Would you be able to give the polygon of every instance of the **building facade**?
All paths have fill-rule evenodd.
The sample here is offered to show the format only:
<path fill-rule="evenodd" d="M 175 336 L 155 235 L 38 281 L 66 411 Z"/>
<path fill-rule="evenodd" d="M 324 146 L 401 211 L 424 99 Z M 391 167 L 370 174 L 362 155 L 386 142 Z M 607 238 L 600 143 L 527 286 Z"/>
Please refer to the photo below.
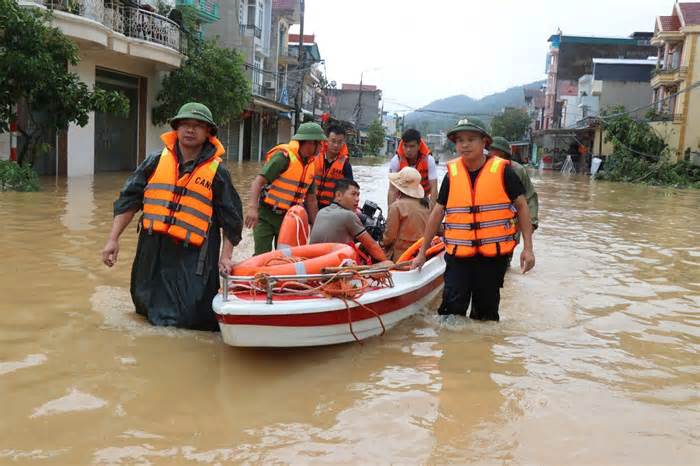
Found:
<path fill-rule="evenodd" d="M 209 25 L 203 33 L 206 38 L 215 40 L 218 46 L 236 50 L 244 56 L 246 73 L 251 85 L 252 99 L 239 118 L 231 121 L 220 129 L 219 137 L 227 151 L 226 157 L 233 160 L 261 160 L 268 150 L 279 142 L 286 142 L 291 136 L 291 108 L 286 87 L 287 83 L 285 72 L 289 57 L 287 39 L 289 27 L 299 21 L 300 0 L 231 0 L 222 3 L 220 7 L 221 20 Z"/>
<path fill-rule="evenodd" d="M 700 34 L 700 1 L 691 3 L 674 3 L 670 16 L 660 16 L 656 18 L 654 35 L 651 43 L 657 48 L 657 64 L 651 83 L 656 121 L 651 123 L 659 135 L 667 141 L 677 159 L 683 158 L 691 152 L 700 152 L 700 91 L 691 87 L 700 77 L 700 45 L 698 41 Z"/>
<path fill-rule="evenodd" d="M 578 80 L 581 76 L 592 73 L 593 63 L 592 58 L 619 58 L 644 59 L 656 54 L 656 49 L 650 43 L 653 33 L 637 32 L 625 38 L 607 37 L 568 36 L 559 32 L 548 39 L 550 44 L 546 68 L 547 78 L 545 94 L 544 119 L 543 129 L 556 128 L 566 128 L 575 123 L 581 116 L 577 114 L 576 105 L 578 94 Z"/>
<path fill-rule="evenodd" d="M 340 89 L 329 89 L 327 92 L 331 114 L 337 119 L 352 122 L 362 137 L 366 137 L 367 131 L 373 121 L 380 119 L 381 111 L 381 107 L 382 91 L 373 85 L 359 84 L 342 84 Z"/>
<path fill-rule="evenodd" d="M 28 8 L 53 9 L 52 25 L 58 28 L 79 47 L 79 64 L 68 68 L 90 87 L 120 91 L 129 99 L 130 109 L 127 118 L 98 112 L 91 113 L 87 124 L 83 127 L 71 124 L 66 132 L 45 134 L 43 140 L 52 146 L 51 152 L 36 162 L 35 167 L 40 174 L 78 176 L 111 171 L 132 170 L 148 153 L 161 147 L 160 134 L 169 128 L 153 125 L 151 113 L 163 74 L 180 66 L 184 56 L 181 52 L 182 43 L 180 26 L 174 21 L 155 12 L 153 8 L 133 6 L 129 3 L 120 1 L 82 0 L 72 3 L 47 0 L 24 0 L 21 4 Z M 20 104 L 18 108 L 18 119 L 21 124 L 28 124 L 29 119 Z M 24 142 L 19 138 L 20 147 Z"/>
<path fill-rule="evenodd" d="M 614 107 L 623 107 L 633 118 L 644 118 L 649 109 L 648 106 L 651 101 L 652 95 L 650 84 L 651 75 L 657 61 L 653 59 L 642 60 L 626 59 L 609 59 L 593 58 L 593 73 L 585 75 L 580 78 L 578 87 L 579 91 L 577 102 L 578 113 L 581 117 L 576 123 L 577 129 L 587 129 L 589 133 L 593 132 L 592 144 L 589 148 L 591 153 L 596 156 L 607 156 L 612 154 L 612 146 L 605 142 L 604 129 L 597 118 L 601 113 Z"/>

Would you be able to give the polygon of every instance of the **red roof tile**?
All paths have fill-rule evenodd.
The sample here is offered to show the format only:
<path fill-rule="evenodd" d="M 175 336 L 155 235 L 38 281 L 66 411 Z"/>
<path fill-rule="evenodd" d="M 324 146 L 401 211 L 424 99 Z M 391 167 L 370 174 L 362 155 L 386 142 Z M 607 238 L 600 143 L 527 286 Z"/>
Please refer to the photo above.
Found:
<path fill-rule="evenodd" d="M 306 44 L 313 44 L 315 41 L 315 34 L 311 34 L 311 35 L 304 34 L 303 41 Z M 288 38 L 288 42 L 298 44 L 300 38 L 299 34 L 289 34 Z"/>
<path fill-rule="evenodd" d="M 272 0 L 272 6 L 273 10 L 294 10 L 297 6 L 297 0 Z"/>
<path fill-rule="evenodd" d="M 660 23 L 662 32 L 677 31 L 680 29 L 680 22 L 678 17 L 674 15 L 675 16 L 658 16 L 658 22 Z"/>
<path fill-rule="evenodd" d="M 678 3 L 678 6 L 682 14 L 685 26 L 696 25 L 700 25 L 700 2 L 694 2 L 690 3 Z"/>

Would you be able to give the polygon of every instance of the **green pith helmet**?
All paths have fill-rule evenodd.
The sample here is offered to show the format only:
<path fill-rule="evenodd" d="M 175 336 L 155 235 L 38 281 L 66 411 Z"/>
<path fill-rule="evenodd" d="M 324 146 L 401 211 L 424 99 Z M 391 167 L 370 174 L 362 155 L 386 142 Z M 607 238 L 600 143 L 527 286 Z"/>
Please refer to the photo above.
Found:
<path fill-rule="evenodd" d="M 300 125 L 296 133 L 292 138 L 292 140 L 303 141 L 323 141 L 327 139 L 325 134 L 321 126 L 314 122 L 308 122 Z"/>
<path fill-rule="evenodd" d="M 203 104 L 195 102 L 190 102 L 185 104 L 179 109 L 178 114 L 170 119 L 170 124 L 173 129 L 177 129 L 177 121 L 187 119 L 199 120 L 209 124 L 211 128 L 211 133 L 212 135 L 216 134 L 217 126 L 213 119 L 212 114 L 208 107 Z"/>
<path fill-rule="evenodd" d="M 498 136 L 493 138 L 493 140 L 490 145 L 490 149 L 496 149 L 501 151 L 507 155 L 512 157 L 511 147 L 510 149 L 510 144 L 504 137 Z"/>
<path fill-rule="evenodd" d="M 478 124 L 474 123 L 467 119 L 463 119 L 458 121 L 456 125 L 452 128 L 451 128 L 447 134 L 448 139 L 453 142 L 455 142 L 455 137 L 457 133 L 464 131 L 477 132 L 481 134 L 487 138 L 487 142 L 486 147 L 489 148 L 492 141 L 492 138 L 488 132 L 484 128 Z"/>

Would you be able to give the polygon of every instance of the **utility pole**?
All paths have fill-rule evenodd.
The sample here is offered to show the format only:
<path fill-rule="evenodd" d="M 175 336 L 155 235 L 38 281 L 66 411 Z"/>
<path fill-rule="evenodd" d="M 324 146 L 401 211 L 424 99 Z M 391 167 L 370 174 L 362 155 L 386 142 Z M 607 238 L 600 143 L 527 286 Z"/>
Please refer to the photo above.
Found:
<path fill-rule="evenodd" d="M 359 90 L 359 94 L 357 108 L 357 118 L 356 123 L 358 135 L 358 142 L 361 137 L 361 133 L 360 128 L 362 112 L 362 104 L 363 82 L 363 76 L 364 70 L 361 75 Z"/>
<path fill-rule="evenodd" d="M 300 0 L 300 32 L 298 56 L 298 66 L 300 71 L 304 69 L 305 66 L 304 61 L 304 24 L 305 4 L 305 0 Z M 301 122 L 302 111 L 301 102 L 303 91 L 303 87 L 306 74 L 305 70 L 301 72 L 301 73 L 297 90 L 295 97 L 295 133 Z"/>

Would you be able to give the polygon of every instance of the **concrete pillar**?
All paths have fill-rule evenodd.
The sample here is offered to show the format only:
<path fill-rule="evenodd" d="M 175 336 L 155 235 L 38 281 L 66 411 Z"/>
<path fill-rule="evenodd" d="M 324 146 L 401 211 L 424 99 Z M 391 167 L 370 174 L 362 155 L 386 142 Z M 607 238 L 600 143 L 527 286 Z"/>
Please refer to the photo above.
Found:
<path fill-rule="evenodd" d="M 257 157 L 258 163 L 261 159 L 262 149 L 263 125 L 262 116 L 262 112 L 258 113 L 257 112 L 259 122 L 258 143 L 258 150 Z"/>
<path fill-rule="evenodd" d="M 10 160 L 10 149 L 11 145 L 10 138 L 10 132 L 0 133 L 0 160 Z"/>
<path fill-rule="evenodd" d="M 94 150 L 95 128 L 94 112 L 90 112 L 88 123 L 82 128 L 75 124 L 70 124 L 67 133 L 67 177 L 75 176 L 90 175 L 94 174 L 95 148 Z M 81 57 L 81 61 L 75 66 L 69 66 L 69 70 L 78 75 L 79 79 L 91 89 L 95 86 L 95 64 L 93 59 L 89 57 Z"/>
<path fill-rule="evenodd" d="M 238 162 L 242 162 L 243 160 L 244 135 L 244 119 L 241 119 L 239 125 L 239 135 L 238 154 L 237 156 Z"/>

